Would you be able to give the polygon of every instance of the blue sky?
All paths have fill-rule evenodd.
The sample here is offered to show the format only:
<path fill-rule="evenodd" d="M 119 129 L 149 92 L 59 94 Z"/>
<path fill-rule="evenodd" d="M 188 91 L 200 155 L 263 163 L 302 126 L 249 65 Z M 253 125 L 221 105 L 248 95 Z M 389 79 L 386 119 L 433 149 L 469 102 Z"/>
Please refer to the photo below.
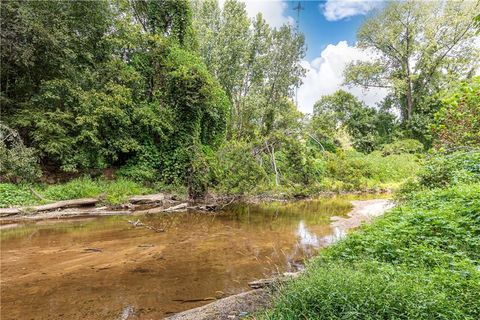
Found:
<path fill-rule="evenodd" d="M 306 71 L 302 85 L 298 91 L 298 107 L 301 112 L 312 113 L 314 103 L 324 95 L 332 94 L 340 88 L 350 92 L 370 106 L 374 106 L 388 93 L 384 90 L 367 91 L 358 87 L 347 87 L 343 85 L 344 81 L 343 74 L 345 68 L 350 62 L 359 60 L 366 61 L 372 60 L 372 53 L 356 47 L 356 31 L 369 13 L 373 10 L 383 5 L 382 0 L 325 0 L 321 1 L 300 1 L 304 9 L 300 14 L 300 30 L 305 36 L 307 47 L 306 58 L 301 62 Z M 252 19 L 260 11 L 268 23 L 274 27 L 278 27 L 285 23 L 295 24 L 297 15 L 293 8 L 297 5 L 299 1 L 275 0 L 239 0 L 245 3 L 247 12 Z M 221 3 L 226 0 L 219 0 Z"/>
<path fill-rule="evenodd" d="M 356 31 L 364 19 L 364 15 L 357 15 L 334 21 L 328 21 L 321 9 L 326 5 L 326 1 L 301 1 L 301 4 L 304 9 L 300 11 L 300 17 L 299 21 L 300 31 L 304 34 L 308 49 L 306 59 L 310 61 L 317 57 L 326 48 L 328 44 L 335 44 L 346 39 L 349 45 L 354 45 L 356 40 Z M 297 20 L 297 11 L 294 10 L 298 3 L 297 1 L 290 1 L 285 3 L 288 5 L 287 14 Z"/>

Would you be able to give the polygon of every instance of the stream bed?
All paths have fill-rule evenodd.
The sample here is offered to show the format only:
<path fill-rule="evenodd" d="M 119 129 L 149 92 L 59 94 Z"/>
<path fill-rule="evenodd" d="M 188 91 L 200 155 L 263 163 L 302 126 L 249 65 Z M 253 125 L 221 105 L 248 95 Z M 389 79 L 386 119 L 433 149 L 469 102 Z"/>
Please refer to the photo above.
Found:
<path fill-rule="evenodd" d="M 276 202 L 260 205 L 237 205 L 222 212 L 212 213 L 191 212 L 135 216 L 115 216 L 61 220 L 47 220 L 34 223 L 25 223 L 1 230 L 1 319 L 159 319 L 175 313 L 203 305 L 216 299 L 248 290 L 248 282 L 287 271 L 296 271 L 302 267 L 304 260 L 345 233 L 341 227 L 332 224 L 332 217 L 345 217 L 351 209 L 350 197 L 342 196 L 284 203 Z M 140 221 L 142 225 L 134 226 L 131 220 Z"/>

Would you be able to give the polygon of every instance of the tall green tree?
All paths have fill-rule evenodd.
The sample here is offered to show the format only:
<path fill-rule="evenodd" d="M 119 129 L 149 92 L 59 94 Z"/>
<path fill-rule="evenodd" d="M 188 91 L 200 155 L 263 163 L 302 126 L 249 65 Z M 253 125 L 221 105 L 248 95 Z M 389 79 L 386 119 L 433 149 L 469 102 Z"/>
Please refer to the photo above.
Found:
<path fill-rule="evenodd" d="M 229 129 L 229 137 L 252 139 L 259 136 L 266 136 L 271 130 L 271 125 L 279 115 L 284 98 L 293 98 L 293 88 L 299 84 L 304 73 L 300 63 L 305 53 L 304 37 L 288 24 L 278 28 L 271 28 L 260 14 L 253 19 L 249 19 L 244 4 L 235 0 L 227 0 L 221 10 L 216 1 L 203 1 L 195 2 L 194 28 L 202 31 L 198 33 L 199 49 L 202 57 L 213 74 L 219 81 L 232 102 L 232 106 Z"/>
<path fill-rule="evenodd" d="M 161 34 L 173 38 L 182 46 L 191 48 L 195 47 L 195 42 L 194 33 L 192 27 L 192 13 L 191 6 L 188 0 L 137 0 L 129 2 L 136 19 L 142 26 L 145 31 L 154 34 Z"/>
<path fill-rule="evenodd" d="M 338 90 L 334 94 L 325 96 L 315 103 L 314 108 L 314 112 L 310 127 L 311 132 L 318 141 L 330 147 L 335 141 L 338 131 L 344 127 L 352 139 L 353 146 L 358 150 L 364 152 L 371 152 L 381 144 L 388 142 L 392 136 L 392 131 L 395 121 L 394 116 L 382 109 L 378 110 L 367 106 L 351 94 L 342 90 Z"/>
<path fill-rule="evenodd" d="M 346 69 L 345 75 L 347 83 L 370 88 L 388 88 L 396 98 L 404 121 L 412 120 L 416 114 L 422 112 L 421 105 L 424 101 L 424 97 L 428 96 L 442 88 L 450 80 L 469 76 L 478 66 L 479 51 L 475 44 L 475 30 L 473 26 L 473 18 L 480 6 L 474 1 L 461 1 L 427 2 L 410 0 L 397 2 L 389 2 L 385 8 L 366 20 L 357 33 L 359 47 L 369 50 L 375 54 L 376 59 L 372 62 L 355 62 Z"/>

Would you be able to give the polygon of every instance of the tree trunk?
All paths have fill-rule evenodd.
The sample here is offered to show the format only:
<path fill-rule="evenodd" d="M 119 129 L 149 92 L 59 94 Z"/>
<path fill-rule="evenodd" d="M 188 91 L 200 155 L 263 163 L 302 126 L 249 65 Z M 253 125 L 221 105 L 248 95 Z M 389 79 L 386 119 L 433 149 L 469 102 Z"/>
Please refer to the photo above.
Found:
<path fill-rule="evenodd" d="M 274 146 L 271 147 L 271 151 L 270 149 L 267 142 L 265 140 L 265 145 L 267 149 L 267 152 L 271 152 L 272 165 L 274 169 L 275 174 L 275 178 L 276 186 L 278 186 L 280 185 L 279 178 L 279 174 L 278 169 L 276 163 L 274 152 Z"/>
<path fill-rule="evenodd" d="M 408 85 L 406 97 L 407 107 L 407 111 L 406 116 L 407 114 L 407 120 L 410 120 L 412 116 L 413 112 L 413 100 L 411 84 L 410 80 L 408 80 Z"/>
<path fill-rule="evenodd" d="M 410 120 L 412 116 L 413 112 L 413 102 L 412 85 L 410 67 L 409 63 L 410 51 L 410 41 L 413 41 L 410 36 L 410 31 L 408 27 L 407 26 L 406 33 L 407 42 L 406 43 L 407 47 L 406 62 L 405 60 L 407 89 L 406 95 L 407 113 L 406 112 L 407 117 L 406 120 Z"/>
<path fill-rule="evenodd" d="M 276 186 L 279 186 L 280 184 L 279 179 L 279 175 L 276 163 L 274 151 L 274 147 L 272 146 L 271 150 L 272 158 L 275 174 L 275 178 Z"/>

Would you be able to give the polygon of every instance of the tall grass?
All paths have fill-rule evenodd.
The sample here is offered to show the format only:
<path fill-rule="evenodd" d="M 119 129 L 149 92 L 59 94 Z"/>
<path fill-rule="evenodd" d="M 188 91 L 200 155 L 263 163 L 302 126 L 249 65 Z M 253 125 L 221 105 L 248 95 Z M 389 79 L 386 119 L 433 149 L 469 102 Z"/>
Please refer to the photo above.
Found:
<path fill-rule="evenodd" d="M 272 309 L 261 316 L 265 319 L 476 319 L 480 318 L 480 203 L 480 183 L 453 185 L 446 189 L 423 190 L 403 205 L 393 210 L 373 224 L 365 227 L 334 246 L 323 251 L 321 255 L 310 263 L 304 276 L 281 289 Z"/>
<path fill-rule="evenodd" d="M 95 197 L 101 197 L 104 202 L 110 204 L 120 204 L 126 201 L 129 196 L 156 192 L 153 188 L 146 187 L 139 183 L 122 178 L 116 180 L 94 179 L 87 177 L 81 177 L 63 184 L 51 185 L 42 185 L 30 186 L 23 184 L 17 185 L 5 183 L 0 183 L 0 207 L 5 207 L 19 205 L 31 205 L 54 201 L 82 198 Z M 33 195 L 29 188 L 31 187 L 47 201 L 42 201 Z"/>
<path fill-rule="evenodd" d="M 354 151 L 349 151 L 343 153 L 326 155 L 326 167 L 324 179 L 322 182 L 324 189 L 344 191 L 363 190 L 394 189 L 409 178 L 415 176 L 421 167 L 419 155 L 404 153 L 406 154 L 395 154 L 384 156 L 379 151 L 375 151 L 367 155 Z"/>

